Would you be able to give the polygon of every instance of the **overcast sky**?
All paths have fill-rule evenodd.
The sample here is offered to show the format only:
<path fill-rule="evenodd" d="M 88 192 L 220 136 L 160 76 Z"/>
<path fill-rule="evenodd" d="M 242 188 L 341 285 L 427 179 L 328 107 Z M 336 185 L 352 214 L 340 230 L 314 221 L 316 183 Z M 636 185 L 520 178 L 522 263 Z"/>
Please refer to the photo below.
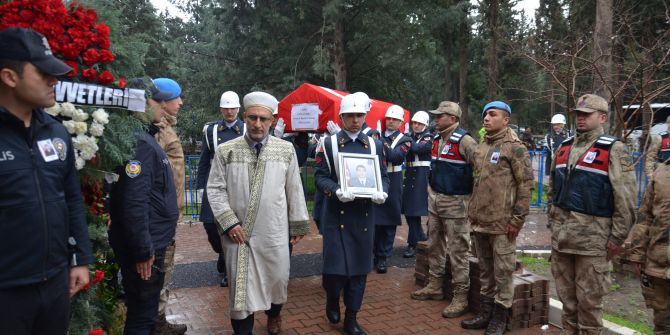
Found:
<path fill-rule="evenodd" d="M 519 0 L 516 7 L 518 9 L 523 9 L 526 13 L 527 18 L 533 18 L 535 9 L 539 6 L 539 0 Z M 167 8 L 172 16 L 180 16 L 181 12 L 168 0 L 151 0 L 152 4 L 162 13 Z M 475 3 L 475 0 L 471 0 L 471 2 Z"/>

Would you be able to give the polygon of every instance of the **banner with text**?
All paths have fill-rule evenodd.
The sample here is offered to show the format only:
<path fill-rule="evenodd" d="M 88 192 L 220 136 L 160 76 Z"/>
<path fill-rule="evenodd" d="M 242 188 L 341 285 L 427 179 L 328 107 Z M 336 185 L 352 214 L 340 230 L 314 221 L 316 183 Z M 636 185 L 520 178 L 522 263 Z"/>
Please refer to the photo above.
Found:
<path fill-rule="evenodd" d="M 127 88 L 123 89 L 109 87 L 86 83 L 80 83 L 64 81 L 59 81 L 55 86 L 55 91 L 56 101 L 60 103 L 68 102 L 76 105 L 93 106 L 117 108 L 122 108 L 137 112 L 144 112 L 146 102 L 144 90 Z"/>

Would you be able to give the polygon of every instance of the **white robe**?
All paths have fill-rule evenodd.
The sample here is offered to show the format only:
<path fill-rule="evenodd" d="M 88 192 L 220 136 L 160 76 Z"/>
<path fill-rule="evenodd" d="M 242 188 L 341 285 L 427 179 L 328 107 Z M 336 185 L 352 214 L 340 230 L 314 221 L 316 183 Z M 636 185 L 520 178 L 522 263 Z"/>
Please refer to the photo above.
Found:
<path fill-rule="evenodd" d="M 241 223 L 247 237 L 248 244 L 237 244 L 224 234 L 221 239 L 226 261 L 227 272 L 230 279 L 230 306 L 232 319 L 243 319 L 255 311 L 269 310 L 271 304 L 282 304 L 286 302 L 290 265 L 288 242 L 289 236 L 306 235 L 309 231 L 309 220 L 295 151 L 291 143 L 270 136 L 257 158 L 255 151 L 249 145 L 246 138 L 243 136 L 219 145 L 213 160 L 207 186 L 207 193 L 211 208 L 220 228 L 220 232 L 227 230 L 236 224 Z"/>

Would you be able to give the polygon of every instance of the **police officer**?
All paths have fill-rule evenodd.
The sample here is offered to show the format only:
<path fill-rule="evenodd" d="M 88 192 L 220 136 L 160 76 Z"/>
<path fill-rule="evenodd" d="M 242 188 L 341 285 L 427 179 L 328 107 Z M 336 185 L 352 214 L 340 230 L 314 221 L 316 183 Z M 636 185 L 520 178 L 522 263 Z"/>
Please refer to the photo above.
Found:
<path fill-rule="evenodd" d="M 662 163 L 670 159 L 670 116 L 668 116 L 666 120 L 667 129 L 659 134 L 651 135 L 649 146 L 647 150 L 647 156 L 645 160 L 645 173 L 647 178 L 651 178 L 655 167 L 657 163 Z"/>
<path fill-rule="evenodd" d="M 117 167 L 116 172 L 120 176 L 118 181 L 112 185 L 110 195 L 110 218 L 109 241 L 119 262 L 122 276 L 122 284 L 126 294 L 127 313 L 124 334 L 151 334 L 158 312 L 160 293 L 163 286 L 165 273 L 164 267 L 166 248 L 173 243 L 179 213 L 173 176 L 167 156 L 154 137 L 159 128 L 153 124 L 160 121 L 161 116 L 159 102 L 167 99 L 173 93 L 160 91 L 154 86 L 148 90 L 152 94 L 147 101 L 149 109 L 144 113 L 135 113 L 137 117 L 148 126 L 147 130 L 136 134 L 136 147 L 134 157 L 123 166 Z"/>
<path fill-rule="evenodd" d="M 0 32 L 0 268 L 0 330 L 4 334 L 67 334 L 70 311 L 70 298 L 89 282 L 88 264 L 93 263 L 84 207 L 71 138 L 62 124 L 44 112 L 43 108 L 54 105 L 54 86 L 57 81 L 56 77 L 71 72 L 71 68 L 53 56 L 46 37 L 30 29 L 8 28 Z M 39 148 L 47 148 L 46 153 Z"/>
<path fill-rule="evenodd" d="M 638 221 L 629 234 L 629 239 L 631 243 L 629 259 L 635 264 L 638 274 L 642 271 L 641 278 L 641 288 L 647 307 L 654 310 L 654 334 L 670 334 L 670 239 L 668 235 L 670 228 L 670 161 L 666 161 L 658 166 L 652 176 L 647 188 L 640 210 Z"/>
<path fill-rule="evenodd" d="M 207 233 L 209 243 L 214 251 L 219 255 L 217 263 L 217 271 L 223 275 L 219 286 L 228 287 L 228 280 L 226 272 L 225 262 L 220 237 L 214 217 L 212 213 L 206 193 L 201 191 L 206 187 L 212 160 L 218 145 L 225 142 L 243 135 L 246 131 L 245 123 L 238 119 L 238 115 L 240 104 L 238 95 L 232 91 L 227 91 L 222 94 L 220 101 L 220 111 L 223 119 L 206 124 L 203 129 L 202 151 L 198 166 L 198 174 L 196 184 L 198 190 L 198 194 L 202 194 L 202 203 L 201 207 L 200 218 Z"/>
<path fill-rule="evenodd" d="M 427 129 L 429 122 L 429 115 L 423 111 L 417 111 L 411 119 L 412 133 L 405 135 L 412 139 L 412 145 L 406 158 L 406 168 L 403 186 L 402 207 L 402 212 L 405 216 L 409 228 L 407 241 L 408 245 L 403 255 L 406 258 L 413 258 L 416 254 L 416 244 L 427 239 L 421 225 L 421 217 L 428 215 L 427 203 L 428 195 L 427 191 L 428 187 L 428 176 L 430 172 L 430 168 L 431 150 L 433 137 Z"/>
<path fill-rule="evenodd" d="M 486 334 L 502 334 L 506 329 L 508 309 L 512 306 L 514 295 L 512 275 L 515 268 L 515 260 L 516 238 L 523 225 L 529 210 L 534 179 L 529 153 L 514 131 L 508 127 L 512 111 L 509 105 L 501 101 L 493 101 L 484 106 L 482 117 L 486 134 L 483 142 L 476 147 L 475 160 L 472 165 L 474 179 L 473 190 L 468 209 L 468 217 L 472 226 L 474 242 L 480 271 L 481 297 L 481 309 L 474 318 L 462 321 L 461 326 L 467 329 L 486 329 Z"/>
<path fill-rule="evenodd" d="M 462 112 L 457 103 L 446 101 L 442 101 L 436 110 L 430 112 L 435 115 L 436 126 L 438 133 L 433 141 L 430 180 L 428 193 L 429 229 L 430 239 L 428 252 L 429 266 L 428 286 L 411 294 L 413 299 L 422 300 L 439 300 L 443 298 L 442 286 L 445 273 L 445 265 L 448 254 L 454 296 L 450 304 L 443 310 L 442 315 L 449 318 L 461 316 L 468 311 L 469 274 L 470 225 L 466 217 L 469 197 L 472 191 L 473 179 L 472 169 L 477 142 L 463 129 L 458 126 Z"/>
<path fill-rule="evenodd" d="M 391 256 L 397 227 L 401 222 L 401 210 L 403 174 L 402 169 L 402 165 L 412 145 L 412 138 L 403 135 L 398 129 L 404 118 L 404 111 L 400 106 L 392 105 L 388 109 L 385 115 L 385 121 L 386 129 L 381 139 L 385 152 L 387 171 L 389 178 L 389 198 L 381 205 L 375 206 L 376 214 L 374 248 L 375 261 L 377 273 L 387 273 L 387 258 Z"/>
<path fill-rule="evenodd" d="M 326 316 L 331 323 L 338 323 L 340 319 L 340 297 L 343 293 L 346 308 L 344 324 L 344 330 L 346 334 L 365 335 L 357 321 L 356 316 L 361 307 L 365 288 L 367 275 L 372 268 L 374 224 L 376 211 L 373 210 L 373 203 L 380 204 L 386 200 L 389 182 L 384 162 L 384 153 L 382 143 L 362 133 L 361 129 L 369 101 L 350 94 L 342 99 L 339 113 L 344 129 L 338 133 L 324 138 L 317 154 L 315 178 L 318 191 L 324 194 L 324 212 L 321 218 L 323 241 L 323 286 L 326 292 Z M 350 191 L 344 191 L 339 183 L 338 152 L 376 155 L 379 160 L 381 178 L 384 192 L 375 192 L 371 199 L 355 197 Z"/>
<path fill-rule="evenodd" d="M 565 334 L 600 334 L 602 330 L 602 299 L 610 287 L 609 261 L 620 249 L 635 219 L 636 180 L 632 158 L 627 152 L 624 144 L 614 137 L 604 134 L 602 125 L 607 122 L 609 107 L 606 100 L 597 95 L 587 94 L 578 98 L 574 111 L 577 135 L 563 142 L 556 153 L 552 168 L 552 207 L 549 213 L 549 221 L 552 233 L 552 273 L 555 279 L 557 295 L 563 304 L 562 324 Z"/>

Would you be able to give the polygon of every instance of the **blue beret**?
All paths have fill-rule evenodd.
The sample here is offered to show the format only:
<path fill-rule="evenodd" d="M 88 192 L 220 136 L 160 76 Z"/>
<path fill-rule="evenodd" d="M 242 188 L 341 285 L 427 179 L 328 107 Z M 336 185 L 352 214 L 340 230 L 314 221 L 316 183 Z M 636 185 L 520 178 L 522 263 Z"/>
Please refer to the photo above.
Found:
<path fill-rule="evenodd" d="M 488 109 L 499 109 L 507 112 L 511 115 L 512 111 L 511 107 L 507 104 L 505 102 L 499 101 L 492 101 L 484 106 L 482 113 L 482 117 L 484 117 Z"/>
<path fill-rule="evenodd" d="M 153 80 L 156 87 L 161 91 L 170 93 L 169 98 L 160 101 L 166 101 L 175 99 L 181 96 L 181 89 L 178 83 L 172 79 L 166 78 L 158 78 Z"/>

